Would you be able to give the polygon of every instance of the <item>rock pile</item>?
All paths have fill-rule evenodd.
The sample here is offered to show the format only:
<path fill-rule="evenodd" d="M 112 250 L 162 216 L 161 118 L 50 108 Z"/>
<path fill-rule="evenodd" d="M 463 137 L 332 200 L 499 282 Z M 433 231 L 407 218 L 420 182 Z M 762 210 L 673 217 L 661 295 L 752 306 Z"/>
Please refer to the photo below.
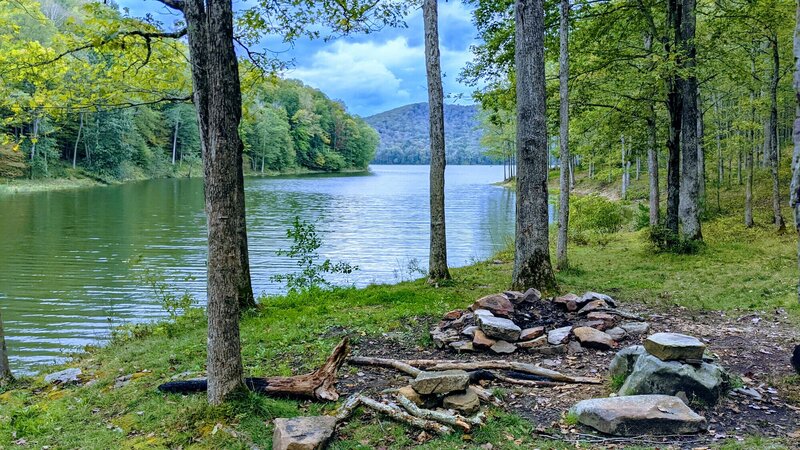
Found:
<path fill-rule="evenodd" d="M 549 355 L 564 353 L 568 350 L 581 352 L 583 348 L 606 350 L 616 348 L 619 342 L 630 336 L 642 335 L 649 330 L 649 323 L 624 318 L 633 316 L 617 310 L 617 302 L 608 295 L 594 292 L 587 292 L 581 296 L 570 294 L 552 298 L 543 298 L 540 292 L 531 288 L 524 293 L 513 291 L 489 295 L 476 300 L 468 309 L 451 311 L 444 315 L 443 320 L 431 330 L 431 336 L 437 348 L 450 348 L 460 352 L 487 351 L 499 354 L 510 354 L 520 349 Z"/>

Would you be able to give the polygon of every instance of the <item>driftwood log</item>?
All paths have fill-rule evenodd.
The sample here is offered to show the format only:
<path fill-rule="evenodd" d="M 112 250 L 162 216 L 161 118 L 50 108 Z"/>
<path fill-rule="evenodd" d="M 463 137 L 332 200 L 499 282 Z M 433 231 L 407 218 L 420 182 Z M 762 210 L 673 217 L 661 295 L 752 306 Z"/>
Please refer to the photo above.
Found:
<path fill-rule="evenodd" d="M 311 398 L 317 400 L 334 401 L 338 400 L 339 395 L 335 388 L 336 376 L 339 369 L 346 359 L 350 349 L 348 340 L 346 337 L 338 344 L 322 366 L 313 372 L 306 374 L 288 377 L 282 377 L 248 378 L 244 380 L 247 388 L 254 392 L 270 396 Z M 189 393 L 207 391 L 207 379 L 197 379 L 169 382 L 161 385 L 157 388 L 162 392 L 177 393 Z"/>
<path fill-rule="evenodd" d="M 347 399 L 336 415 L 337 421 L 341 421 L 349 417 L 358 406 L 363 406 L 383 414 L 397 421 L 402 422 L 421 429 L 441 434 L 451 434 L 454 430 L 447 425 L 432 420 L 428 420 L 418 417 L 412 415 L 393 402 L 388 403 L 384 403 L 362 395 L 356 394 Z"/>
<path fill-rule="evenodd" d="M 398 360 L 382 358 L 362 357 L 350 357 L 347 362 L 354 365 L 373 366 L 392 368 L 414 376 L 419 373 L 419 369 L 431 371 L 458 370 L 472 371 L 489 370 L 507 370 L 536 376 L 553 382 L 572 383 L 599 384 L 603 381 L 598 378 L 570 376 L 532 364 L 513 361 L 499 360 L 473 361 L 439 360 Z M 504 377 L 506 382 L 513 377 Z M 549 385 L 543 382 L 542 386 Z M 533 384 L 523 383 L 529 385 Z"/>

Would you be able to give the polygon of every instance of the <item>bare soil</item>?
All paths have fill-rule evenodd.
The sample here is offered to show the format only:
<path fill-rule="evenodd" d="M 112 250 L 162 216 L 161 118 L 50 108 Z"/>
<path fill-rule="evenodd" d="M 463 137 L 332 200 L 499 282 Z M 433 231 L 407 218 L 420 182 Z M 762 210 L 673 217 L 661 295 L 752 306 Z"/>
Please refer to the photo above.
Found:
<path fill-rule="evenodd" d="M 706 417 L 709 424 L 708 433 L 701 435 L 660 437 L 618 438 L 601 435 L 585 427 L 567 425 L 564 420 L 566 411 L 580 400 L 608 396 L 612 391 L 609 380 L 603 385 L 569 384 L 553 387 L 533 388 L 491 383 L 487 388 L 502 387 L 505 392 L 504 404 L 507 409 L 531 420 L 540 436 L 554 439 L 623 447 L 627 444 L 652 445 L 661 448 L 700 448 L 727 439 L 741 440 L 750 435 L 783 438 L 793 448 L 800 448 L 800 377 L 794 376 L 789 360 L 793 347 L 800 342 L 800 331 L 784 311 L 743 315 L 710 311 L 692 311 L 679 307 L 658 313 L 635 306 L 621 305 L 621 309 L 641 315 L 651 323 L 651 332 L 680 332 L 701 338 L 729 372 L 740 379 L 744 388 L 751 388 L 760 397 L 732 392 L 715 406 L 692 405 L 694 409 Z M 408 325 L 408 331 L 401 333 L 388 333 L 379 338 L 359 340 L 354 347 L 353 355 L 403 359 L 447 359 L 468 360 L 507 359 L 538 364 L 570 375 L 607 377 L 607 368 L 616 351 L 601 351 L 585 349 L 581 352 L 554 356 L 547 356 L 520 350 L 510 355 L 497 355 L 485 353 L 458 354 L 449 349 L 437 350 L 431 345 L 420 345 L 421 339 L 438 320 L 421 318 Z M 343 393 L 362 392 L 375 395 L 384 389 L 400 387 L 408 383 L 408 376 L 389 369 L 358 367 L 352 370 L 342 369 L 338 389 Z M 626 337 L 620 344 L 620 348 L 641 343 L 644 337 Z"/>

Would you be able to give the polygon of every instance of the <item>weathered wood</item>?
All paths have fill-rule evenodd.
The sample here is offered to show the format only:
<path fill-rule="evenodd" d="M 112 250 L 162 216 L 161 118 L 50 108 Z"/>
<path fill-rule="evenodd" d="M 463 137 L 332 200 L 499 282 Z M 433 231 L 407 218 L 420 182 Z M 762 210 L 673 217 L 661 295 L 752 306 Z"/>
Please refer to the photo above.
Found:
<path fill-rule="evenodd" d="M 504 383 L 524 386 L 533 387 L 550 387 L 562 385 L 565 383 L 550 381 L 545 381 L 531 380 L 522 378 L 518 378 L 504 375 L 500 374 L 496 374 L 496 380 Z"/>
<path fill-rule="evenodd" d="M 248 378 L 244 380 L 245 386 L 251 391 L 270 396 L 310 398 L 317 400 L 336 401 L 340 397 L 335 388 L 336 376 L 338 370 L 345 361 L 349 350 L 349 343 L 346 337 L 337 346 L 322 366 L 313 372 L 306 374 L 288 377 L 282 377 Z M 158 387 L 161 392 L 182 393 L 202 392 L 208 390 L 208 383 L 206 379 L 178 381 L 163 384 Z"/>
<path fill-rule="evenodd" d="M 420 408 L 403 395 L 396 395 L 397 402 L 412 415 L 421 419 L 434 421 L 460 428 L 460 429 L 466 433 L 470 432 L 472 428 L 471 424 L 465 421 L 463 417 L 433 410 Z"/>
<path fill-rule="evenodd" d="M 393 368 L 401 372 L 403 372 L 415 378 L 421 371 L 421 370 L 399 360 L 382 358 L 366 357 L 352 357 L 348 359 L 349 363 L 354 365 L 371 366 L 375 366 L 389 368 Z"/>
<path fill-rule="evenodd" d="M 451 434 L 454 430 L 450 427 L 434 421 L 422 419 L 414 416 L 406 412 L 397 405 L 392 403 L 388 404 L 382 403 L 368 397 L 362 396 L 358 397 L 359 404 L 384 414 L 395 420 L 406 423 L 415 427 L 441 434 Z"/>

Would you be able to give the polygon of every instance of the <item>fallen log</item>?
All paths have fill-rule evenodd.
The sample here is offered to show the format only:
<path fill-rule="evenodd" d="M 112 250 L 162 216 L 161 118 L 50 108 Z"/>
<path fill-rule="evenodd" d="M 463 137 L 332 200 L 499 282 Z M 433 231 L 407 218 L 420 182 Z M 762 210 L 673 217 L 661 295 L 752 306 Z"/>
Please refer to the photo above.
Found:
<path fill-rule="evenodd" d="M 338 344 L 322 366 L 313 372 L 296 376 L 286 377 L 281 376 L 258 378 L 245 378 L 245 386 L 251 391 L 270 396 L 311 398 L 317 400 L 336 401 L 340 397 L 335 388 L 336 376 L 339 369 L 346 359 L 350 349 L 348 340 L 346 337 Z M 169 382 L 158 386 L 159 391 L 171 393 L 187 393 L 202 392 L 207 390 L 207 379 L 202 379 Z"/>
<path fill-rule="evenodd" d="M 413 368 L 419 368 L 429 371 L 460 370 L 470 371 L 498 369 L 520 372 L 545 378 L 552 381 L 571 383 L 601 384 L 602 380 L 598 378 L 569 376 L 556 371 L 544 368 L 533 364 L 502 360 L 470 361 L 444 360 L 397 360 L 381 358 L 350 358 L 350 362 L 357 365 L 373 365 L 393 368 L 409 366 Z"/>
<path fill-rule="evenodd" d="M 410 400 L 402 395 L 396 395 L 397 402 L 402 406 L 412 415 L 421 419 L 430 420 L 457 427 L 466 433 L 470 432 L 473 425 L 478 426 L 483 424 L 484 416 L 482 413 L 478 413 L 474 418 L 467 418 L 457 414 L 453 414 L 421 408 L 419 407 Z"/>
<path fill-rule="evenodd" d="M 399 360 L 393 359 L 369 357 L 350 357 L 348 360 L 349 363 L 354 365 L 371 366 L 389 368 L 393 368 L 399 371 L 407 374 L 413 377 L 415 377 L 422 371 L 419 369 Z"/>
<path fill-rule="evenodd" d="M 348 399 L 335 417 L 340 421 L 345 419 L 360 405 L 369 408 L 386 415 L 393 419 L 427 431 L 431 431 L 440 434 L 450 434 L 454 431 L 451 427 L 435 421 L 423 419 L 412 415 L 402 409 L 397 405 L 392 403 L 388 404 L 382 403 L 366 396 L 355 394 Z"/>

